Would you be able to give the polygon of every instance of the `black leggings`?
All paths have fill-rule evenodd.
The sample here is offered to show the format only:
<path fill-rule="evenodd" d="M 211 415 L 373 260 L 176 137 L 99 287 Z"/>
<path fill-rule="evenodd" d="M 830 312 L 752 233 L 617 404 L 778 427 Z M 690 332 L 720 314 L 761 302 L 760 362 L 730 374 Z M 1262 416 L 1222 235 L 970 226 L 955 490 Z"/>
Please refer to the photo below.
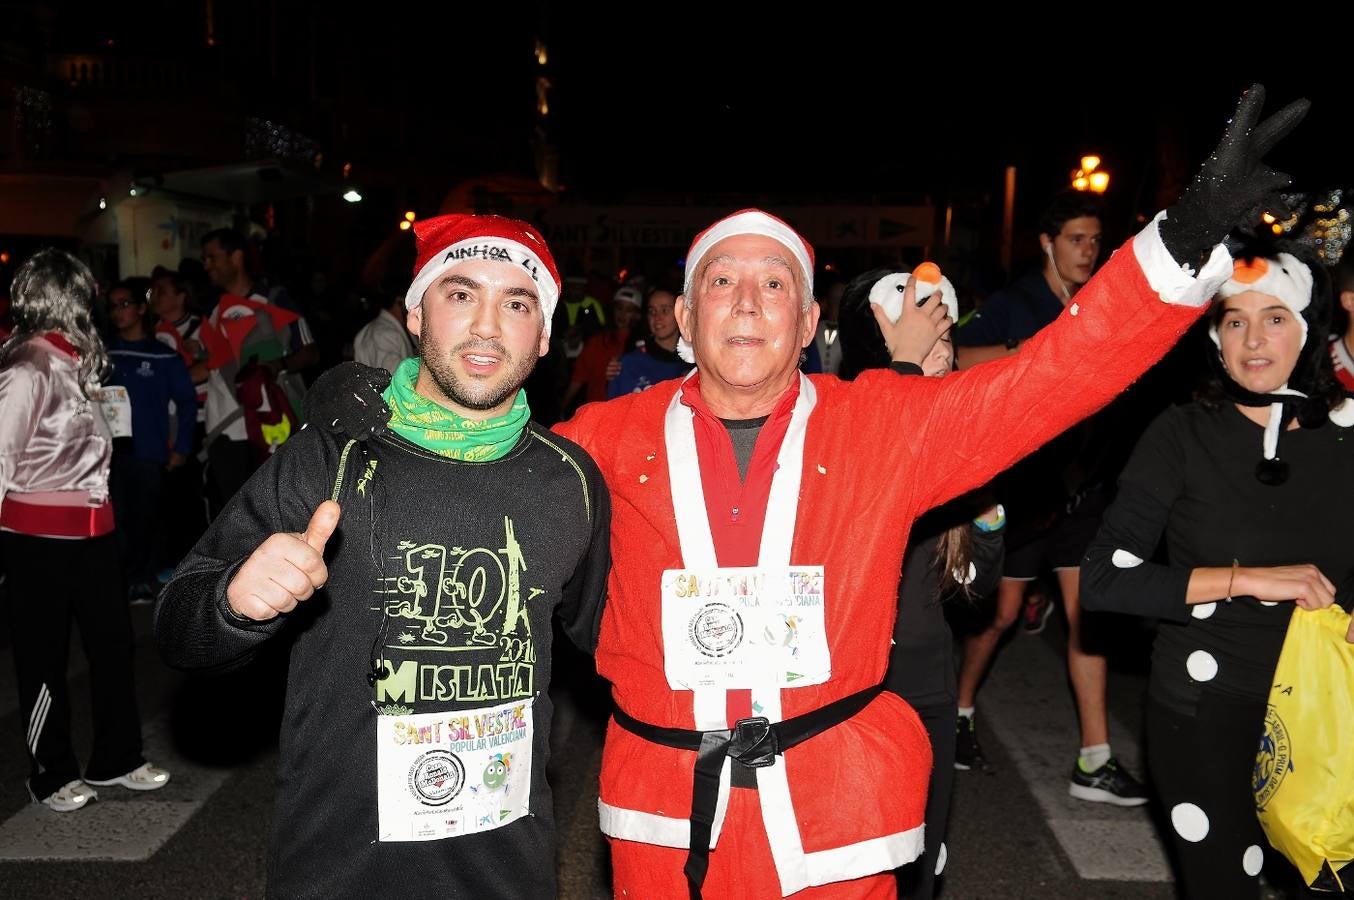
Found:
<path fill-rule="evenodd" d="M 945 836 L 953 786 L 957 707 L 953 701 L 915 707 L 930 738 L 933 755 L 933 767 L 930 775 L 925 813 L 925 842 L 923 854 L 914 862 L 898 870 L 900 900 L 930 900 L 933 896 L 938 858 Z"/>
<path fill-rule="evenodd" d="M 1266 708 L 1266 700 L 1248 700 L 1205 694 L 1192 717 L 1170 709 L 1153 700 L 1149 702 L 1146 721 L 1148 760 L 1165 815 L 1165 831 L 1173 855 L 1181 895 L 1188 900 L 1240 900 L 1261 896 L 1257 876 L 1269 846 L 1257 819 L 1252 788 L 1253 771 Z M 1271 852 L 1268 860 L 1281 859 Z"/>

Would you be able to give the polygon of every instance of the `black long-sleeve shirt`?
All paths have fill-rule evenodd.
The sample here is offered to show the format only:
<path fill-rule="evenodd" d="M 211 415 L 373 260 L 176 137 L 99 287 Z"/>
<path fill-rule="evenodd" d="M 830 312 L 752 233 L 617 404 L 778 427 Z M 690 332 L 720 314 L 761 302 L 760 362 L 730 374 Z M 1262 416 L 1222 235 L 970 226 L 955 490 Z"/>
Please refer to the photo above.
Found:
<path fill-rule="evenodd" d="M 294 633 L 280 745 L 277 794 L 269 862 L 269 896 L 318 898 L 388 896 L 541 898 L 555 895 L 553 813 L 545 776 L 552 709 L 549 697 L 553 616 L 558 614 L 569 637 L 589 652 L 596 644 L 609 563 L 610 496 L 592 459 L 577 446 L 532 424 L 508 456 L 489 462 L 467 463 L 441 458 L 390 434 L 358 445 L 311 427 L 290 438 L 229 504 L 165 587 L 156 609 L 154 632 L 168 663 L 193 668 L 230 666 L 285 629 Z M 532 740 L 512 747 L 511 772 L 520 777 L 529 764 L 529 814 L 491 830 L 431 840 L 378 840 L 377 717 L 447 712 L 444 723 L 477 720 L 472 711 L 520 701 L 531 706 Z M 271 533 L 303 531 L 317 504 L 333 496 L 343 509 L 339 527 L 325 548 L 330 581 L 294 611 L 261 624 L 239 620 L 228 610 L 225 591 L 241 564 Z M 479 771 L 465 771 L 463 785 L 438 780 L 437 790 L 486 791 Z M 458 798 L 437 798 L 429 806 L 448 819 Z M 438 735 L 429 752 L 456 751 Z M 368 681 L 372 667 L 386 669 L 385 678 Z"/>
<path fill-rule="evenodd" d="M 1317 428 L 1287 431 L 1280 440 L 1281 457 L 1290 465 L 1290 477 L 1283 485 L 1268 486 L 1255 479 L 1263 430 L 1229 403 L 1214 411 L 1193 403 L 1165 411 L 1145 432 L 1122 475 L 1118 492 L 1081 567 L 1081 601 L 1084 609 L 1119 611 L 1162 619 L 1155 642 L 1149 694 L 1178 713 L 1192 714 L 1203 690 L 1249 699 L 1266 698 L 1294 603 L 1263 603 L 1250 596 L 1192 606 L 1185 603 L 1191 571 L 1197 567 L 1315 565 L 1337 586 L 1337 601 L 1348 610 L 1354 597 L 1354 555 L 1347 518 L 1354 505 L 1354 431 L 1328 422 Z M 1168 563 L 1151 561 L 1164 534 Z"/>

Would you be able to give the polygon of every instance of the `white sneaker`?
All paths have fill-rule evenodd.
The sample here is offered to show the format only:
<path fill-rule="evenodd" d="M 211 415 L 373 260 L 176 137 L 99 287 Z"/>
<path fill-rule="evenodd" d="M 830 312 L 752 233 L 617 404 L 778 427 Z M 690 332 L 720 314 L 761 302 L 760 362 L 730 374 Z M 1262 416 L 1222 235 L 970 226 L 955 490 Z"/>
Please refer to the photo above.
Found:
<path fill-rule="evenodd" d="M 29 792 L 34 801 L 43 804 L 53 811 L 63 813 L 79 810 L 98 797 L 97 792 L 84 781 L 77 779 L 69 782 L 57 791 L 42 799 L 37 798 L 29 786 Z"/>
<path fill-rule="evenodd" d="M 105 780 L 85 779 L 90 784 L 104 786 L 120 785 L 129 789 L 139 791 L 147 791 L 158 790 L 167 784 L 172 775 L 166 770 L 144 762 L 141 766 L 121 776 Z"/>

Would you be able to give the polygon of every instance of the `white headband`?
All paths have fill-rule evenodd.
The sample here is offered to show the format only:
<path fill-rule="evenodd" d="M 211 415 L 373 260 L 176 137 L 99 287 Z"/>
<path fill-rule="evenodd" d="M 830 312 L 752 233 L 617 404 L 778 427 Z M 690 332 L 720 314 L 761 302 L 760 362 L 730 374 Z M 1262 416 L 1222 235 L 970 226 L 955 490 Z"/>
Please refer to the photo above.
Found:
<path fill-rule="evenodd" d="M 497 237 L 474 237 L 459 242 L 434 255 L 416 275 L 406 294 L 405 303 L 407 309 L 412 310 L 419 306 L 427 289 L 445 273 L 461 263 L 476 259 L 506 263 L 519 267 L 531 277 L 536 286 L 545 324 L 545 333 L 549 336 L 551 320 L 558 300 L 559 292 L 549 270 L 535 253 L 521 243 Z"/>
<path fill-rule="evenodd" d="M 715 224 L 701 235 L 688 254 L 685 270 L 683 292 L 688 298 L 701 262 L 712 247 L 726 238 L 738 235 L 751 234 L 768 237 L 784 245 L 798 263 L 804 276 L 808 296 L 813 297 L 813 267 L 803 240 L 795 231 L 785 224 L 764 213 L 756 211 L 747 211 L 729 217 Z"/>

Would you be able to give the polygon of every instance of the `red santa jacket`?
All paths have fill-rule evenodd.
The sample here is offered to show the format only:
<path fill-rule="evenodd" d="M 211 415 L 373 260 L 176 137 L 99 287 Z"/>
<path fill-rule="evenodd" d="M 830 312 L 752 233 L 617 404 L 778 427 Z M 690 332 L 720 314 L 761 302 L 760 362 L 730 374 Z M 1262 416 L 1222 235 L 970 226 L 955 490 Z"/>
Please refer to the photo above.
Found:
<path fill-rule="evenodd" d="M 1199 316 L 1232 267 L 1220 247 L 1196 281 L 1180 270 L 1159 243 L 1154 222 L 1085 286 L 1059 319 L 1010 357 L 941 379 L 903 378 L 889 372 L 870 372 L 850 383 L 818 375 L 800 383 L 808 406 L 797 448 L 793 423 L 783 445 L 776 479 L 791 490 L 787 510 L 773 495 L 765 528 L 785 531 L 790 565 L 824 565 L 825 609 L 832 675 L 822 683 L 753 694 L 754 711 L 775 721 L 807 712 L 879 683 L 884 676 L 896 607 L 897 582 L 911 524 L 921 513 L 983 483 L 1066 428 L 1106 404 L 1160 357 Z M 672 445 L 675 417 L 691 413 L 674 400 L 680 381 L 667 381 L 646 392 L 587 406 L 558 430 L 587 449 L 600 466 L 612 494 L 612 573 L 596 656 L 598 671 L 612 683 L 615 702 L 633 717 L 654 725 L 687 729 L 725 728 L 695 691 L 671 689 L 665 674 L 660 595 L 662 571 L 693 566 L 683 555 L 682 511 L 702 502 L 700 483 L 690 483 L 692 448 Z M 909 705 L 885 692 L 853 718 L 789 750 L 773 766 L 757 770 L 759 801 L 783 893 L 887 870 L 911 861 L 920 851 L 930 750 L 926 733 Z M 602 830 L 613 837 L 681 848 L 688 846 L 694 753 L 648 742 L 612 723 L 605 739 L 599 801 Z M 711 845 L 717 845 L 729 793 L 727 762 Z"/>

